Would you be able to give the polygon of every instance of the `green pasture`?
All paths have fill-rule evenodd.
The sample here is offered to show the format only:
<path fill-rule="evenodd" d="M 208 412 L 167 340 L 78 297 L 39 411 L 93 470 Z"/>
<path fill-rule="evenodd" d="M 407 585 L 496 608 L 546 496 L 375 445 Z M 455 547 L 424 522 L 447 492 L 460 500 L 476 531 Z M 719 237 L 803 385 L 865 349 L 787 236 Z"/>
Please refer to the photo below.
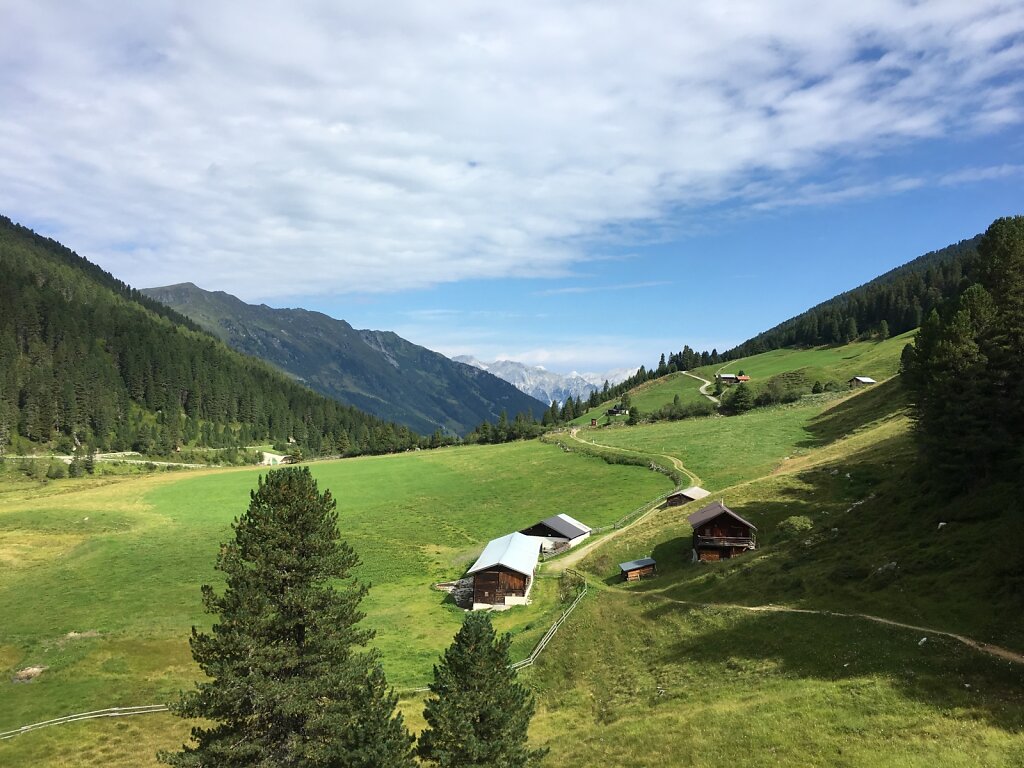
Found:
<path fill-rule="evenodd" d="M 912 340 L 917 331 L 911 331 L 884 341 L 862 341 L 839 346 L 818 347 L 806 349 L 780 349 L 733 361 L 723 366 L 705 366 L 693 372 L 713 381 L 715 372 L 736 373 L 741 370 L 752 378 L 752 385 L 778 374 L 796 371 L 804 372 L 806 379 L 812 383 L 818 379 L 824 384 L 831 380 L 843 383 L 858 375 L 868 376 L 880 381 L 890 378 L 898 372 L 900 357 L 903 348 Z"/>
<path fill-rule="evenodd" d="M 200 607 L 200 584 L 219 582 L 212 568 L 219 543 L 230 537 L 230 521 L 244 511 L 260 470 L 249 468 L 58 482 L 36 487 L 17 481 L 5 493 L 0 511 L 0 666 L 9 674 L 34 664 L 48 667 L 35 682 L 0 686 L 0 731 L 78 711 L 166 701 L 197 676 L 186 644 L 190 626 L 211 623 Z M 459 448 L 310 464 L 322 490 L 330 489 L 338 503 L 340 532 L 363 557 L 356 576 L 372 585 L 364 607 L 391 683 L 401 690 L 427 683 L 434 662 L 456 631 L 463 614 L 429 584 L 461 576 L 487 540 L 561 511 L 596 526 L 608 523 L 670 488 L 666 477 L 636 467 L 614 466 L 534 441 L 497 446 Z M 556 581 L 540 577 L 535 586 L 533 604 L 496 615 L 495 626 L 514 635 L 513 656 L 525 656 L 559 611 Z M 64 736 L 49 734 L 0 742 L 0 764 L 52 763 L 56 758 L 37 755 L 38 744 L 66 744 Z M 97 746 L 94 756 L 75 765 L 138 765 L 139 755 L 128 752 L 117 758 Z M 122 726 L 131 734 L 162 717 L 153 715 Z M 68 736 L 89 726 L 70 726 Z"/>
<path fill-rule="evenodd" d="M 698 390 L 703 383 L 680 372 L 668 375 L 645 383 L 630 391 L 632 406 L 639 409 L 641 413 L 650 413 L 672 403 L 677 394 L 682 405 L 709 401 Z M 607 401 L 572 421 L 576 425 L 590 425 L 592 417 L 598 419 L 598 423 L 603 425 L 609 420 L 605 412 L 618 401 Z M 612 417 L 613 423 L 624 422 L 627 417 Z"/>
<path fill-rule="evenodd" d="M 808 426 L 809 422 L 822 411 L 828 401 L 823 397 L 806 398 L 797 404 L 755 410 L 739 416 L 702 418 L 634 426 L 619 426 L 586 434 L 597 443 L 649 454 L 668 454 L 679 458 L 687 468 L 698 475 L 708 490 L 716 490 L 769 472 L 789 455 L 812 448 L 816 441 Z"/>
<path fill-rule="evenodd" d="M 1024 764 L 1024 669 L 990 658 L 950 640 L 931 638 L 921 646 L 919 633 L 839 617 L 748 612 L 736 609 L 679 605 L 656 595 L 618 590 L 585 602 L 528 675 L 538 692 L 539 710 L 530 733 L 534 742 L 551 747 L 548 764 L 562 768 L 601 766 L 796 766 L 1000 768 Z"/>

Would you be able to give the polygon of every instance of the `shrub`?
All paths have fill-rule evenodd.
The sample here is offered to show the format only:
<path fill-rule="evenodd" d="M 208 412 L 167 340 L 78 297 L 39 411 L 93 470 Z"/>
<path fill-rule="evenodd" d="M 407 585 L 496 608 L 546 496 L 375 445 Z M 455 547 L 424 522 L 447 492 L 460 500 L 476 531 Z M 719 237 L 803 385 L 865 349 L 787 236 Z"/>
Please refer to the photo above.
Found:
<path fill-rule="evenodd" d="M 807 516 L 798 515 L 789 517 L 779 523 L 778 528 L 779 533 L 788 538 L 793 537 L 811 530 L 813 527 L 813 521 Z"/>
<path fill-rule="evenodd" d="M 45 476 L 49 479 L 61 479 L 67 477 L 67 466 L 61 460 L 52 460 L 49 465 Z"/>

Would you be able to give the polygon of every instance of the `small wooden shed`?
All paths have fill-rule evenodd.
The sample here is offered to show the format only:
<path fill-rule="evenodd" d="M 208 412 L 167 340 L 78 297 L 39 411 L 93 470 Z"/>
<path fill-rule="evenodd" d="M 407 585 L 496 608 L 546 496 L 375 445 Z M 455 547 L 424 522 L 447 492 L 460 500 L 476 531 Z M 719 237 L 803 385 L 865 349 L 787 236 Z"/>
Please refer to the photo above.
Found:
<path fill-rule="evenodd" d="M 624 581 L 636 581 L 656 575 L 656 561 L 652 558 L 643 558 L 619 564 L 620 572 Z"/>
<path fill-rule="evenodd" d="M 851 388 L 855 388 L 872 385 L 878 383 L 873 378 L 865 376 L 855 376 L 850 379 L 848 383 Z"/>
<path fill-rule="evenodd" d="M 666 498 L 666 506 L 679 506 L 692 501 L 705 498 L 711 494 L 709 492 L 697 486 L 693 486 L 688 488 L 677 490 L 670 494 Z"/>
<path fill-rule="evenodd" d="M 504 608 L 527 603 L 540 553 L 541 540 L 516 532 L 490 541 L 480 556 L 468 572 L 473 578 L 473 609 L 490 608 Z"/>
<path fill-rule="evenodd" d="M 756 548 L 756 526 L 735 513 L 726 506 L 723 501 L 716 501 L 689 516 L 688 520 L 693 528 L 693 550 L 698 561 L 716 561 L 737 556 L 745 552 Z"/>

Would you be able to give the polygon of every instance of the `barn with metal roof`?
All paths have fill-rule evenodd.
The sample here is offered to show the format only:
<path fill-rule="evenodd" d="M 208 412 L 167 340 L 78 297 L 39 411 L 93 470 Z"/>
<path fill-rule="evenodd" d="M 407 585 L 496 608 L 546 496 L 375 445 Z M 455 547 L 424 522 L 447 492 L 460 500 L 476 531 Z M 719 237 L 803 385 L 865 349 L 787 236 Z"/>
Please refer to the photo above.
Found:
<path fill-rule="evenodd" d="M 589 537 L 592 529 L 574 518 L 566 514 L 557 514 L 520 531 L 524 535 L 543 539 L 542 549 L 549 551 L 558 548 L 574 547 Z"/>
<path fill-rule="evenodd" d="M 526 604 L 532 586 L 540 552 L 541 540 L 515 532 L 489 542 L 468 573 L 473 576 L 473 610 L 484 608 L 502 608 Z"/>

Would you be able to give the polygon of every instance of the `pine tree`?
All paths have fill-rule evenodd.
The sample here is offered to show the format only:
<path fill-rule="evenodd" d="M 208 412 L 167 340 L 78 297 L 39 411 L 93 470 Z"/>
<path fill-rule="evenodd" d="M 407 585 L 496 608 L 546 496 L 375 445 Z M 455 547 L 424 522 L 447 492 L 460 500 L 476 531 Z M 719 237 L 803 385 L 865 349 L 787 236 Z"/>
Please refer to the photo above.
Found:
<path fill-rule="evenodd" d="M 338 539 L 336 505 L 329 492 L 320 494 L 308 468 L 285 468 L 261 478 L 246 513 L 234 522 L 234 540 L 222 546 L 215 567 L 226 575 L 226 590 L 218 596 L 210 586 L 203 586 L 205 610 L 219 617 L 210 634 L 193 631 L 190 643 L 194 659 L 210 679 L 184 693 L 172 709 L 178 716 L 212 721 L 213 726 L 192 728 L 193 745 L 185 745 L 180 753 L 160 753 L 161 761 L 174 766 L 241 766 L 272 765 L 383 768 L 413 766 L 410 737 L 395 709 L 396 697 L 388 688 L 376 652 L 357 650 L 371 639 L 373 632 L 356 626 L 364 615 L 357 609 L 368 588 L 350 579 L 351 570 L 360 562 L 351 547 Z"/>
<path fill-rule="evenodd" d="M 497 638 L 487 612 L 469 614 L 439 664 L 434 666 L 434 677 L 424 711 L 427 727 L 420 736 L 417 751 L 421 758 L 442 768 L 524 768 L 537 764 L 548 750 L 532 750 L 527 747 L 527 730 L 535 708 L 533 697 L 516 679 L 516 672 L 509 667 L 510 634 Z"/>

